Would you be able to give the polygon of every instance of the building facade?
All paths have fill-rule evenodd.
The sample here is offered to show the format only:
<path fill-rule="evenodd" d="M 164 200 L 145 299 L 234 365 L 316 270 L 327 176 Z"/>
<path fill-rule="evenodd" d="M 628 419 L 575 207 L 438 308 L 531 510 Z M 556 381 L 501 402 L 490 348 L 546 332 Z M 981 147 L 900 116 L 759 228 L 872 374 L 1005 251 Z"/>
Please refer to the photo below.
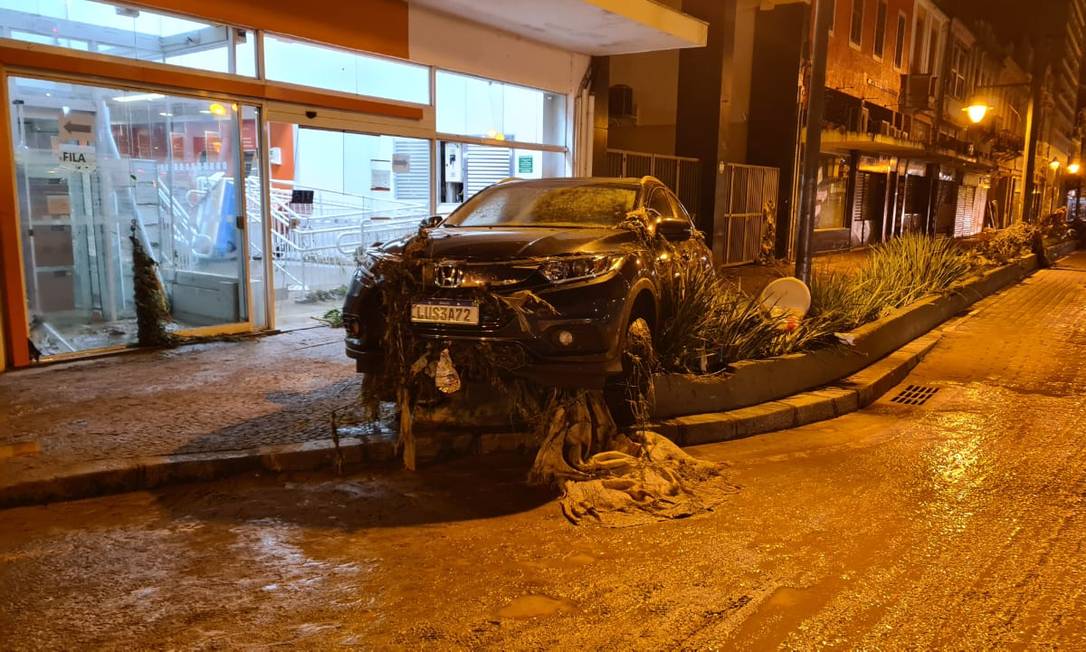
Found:
<path fill-rule="evenodd" d="M 586 172 L 591 154 L 593 114 L 586 86 L 591 56 L 703 46 L 705 23 L 645 0 L 604 7 L 597 2 L 565 0 L 558 18 L 546 7 L 494 2 L 372 0 L 338 3 L 319 0 L 304 7 L 278 0 L 261 3 L 190 0 L 146 0 L 126 4 L 73 0 L 63 3 L 0 3 L 0 178 L 0 276 L 2 368 L 26 366 L 39 357 L 58 359 L 125 347 L 135 341 L 133 257 L 140 248 L 159 262 L 155 273 L 166 291 L 174 324 L 182 334 L 207 335 L 312 326 L 312 317 L 335 305 L 354 268 L 357 247 L 413 231 L 424 216 L 448 212 L 489 183 L 511 176 L 534 178 Z"/>
<path fill-rule="evenodd" d="M 1082 131 L 1074 119 L 1082 105 L 1079 0 L 1055 0 L 1015 38 L 1006 37 L 1007 19 L 976 3 L 929 0 L 835 0 L 828 49 L 826 97 L 815 220 L 814 250 L 829 251 L 863 247 L 913 230 L 966 238 L 986 228 L 999 228 L 1019 219 L 1025 206 L 1034 216 L 1064 203 L 1071 170 L 1078 170 Z M 778 252 L 789 252 L 797 219 L 799 162 L 803 148 L 799 135 L 804 116 L 787 108 L 786 79 L 797 78 L 803 98 L 811 24 L 809 5 L 774 3 L 760 8 L 757 18 L 754 76 L 775 86 L 752 91 L 749 161 L 779 167 L 791 183 L 781 183 L 780 205 L 792 208 L 779 219 L 791 228 L 778 229 Z M 1032 118 L 1037 126 L 1031 205 L 1026 203 L 1027 147 Z M 1037 79 L 1043 93 L 1030 88 Z"/>

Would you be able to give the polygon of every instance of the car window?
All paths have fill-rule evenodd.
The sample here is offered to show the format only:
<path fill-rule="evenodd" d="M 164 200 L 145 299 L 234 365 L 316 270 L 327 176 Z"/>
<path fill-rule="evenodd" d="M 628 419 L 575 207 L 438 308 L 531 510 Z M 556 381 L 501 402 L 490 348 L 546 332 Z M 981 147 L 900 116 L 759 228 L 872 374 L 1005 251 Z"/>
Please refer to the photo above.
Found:
<path fill-rule="evenodd" d="M 638 190 L 636 186 L 614 183 L 588 183 L 573 185 L 567 183 L 543 184 L 513 184 L 497 186 L 478 194 L 453 213 L 445 223 L 448 227 L 532 226 L 612 227 L 622 223 L 635 205 Z"/>
<path fill-rule="evenodd" d="M 673 203 L 677 208 L 677 212 L 678 216 L 684 218 L 688 220 L 692 220 L 690 214 L 686 208 L 683 204 L 678 198 L 673 196 Z"/>
<path fill-rule="evenodd" d="M 670 200 L 666 191 L 658 188 L 654 190 L 647 205 L 648 207 L 657 211 L 663 218 L 672 218 L 676 216 L 675 210 Z"/>

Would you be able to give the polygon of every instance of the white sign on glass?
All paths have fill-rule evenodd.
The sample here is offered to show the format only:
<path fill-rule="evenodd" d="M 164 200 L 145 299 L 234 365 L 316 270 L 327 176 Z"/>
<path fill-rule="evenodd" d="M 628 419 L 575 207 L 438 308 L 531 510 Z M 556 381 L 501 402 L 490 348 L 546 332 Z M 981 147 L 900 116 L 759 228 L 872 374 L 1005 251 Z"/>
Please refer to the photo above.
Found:
<path fill-rule="evenodd" d="M 62 144 L 58 148 L 57 153 L 58 163 L 61 168 L 82 172 L 90 172 L 96 169 L 97 165 L 95 148 L 90 146 Z"/>

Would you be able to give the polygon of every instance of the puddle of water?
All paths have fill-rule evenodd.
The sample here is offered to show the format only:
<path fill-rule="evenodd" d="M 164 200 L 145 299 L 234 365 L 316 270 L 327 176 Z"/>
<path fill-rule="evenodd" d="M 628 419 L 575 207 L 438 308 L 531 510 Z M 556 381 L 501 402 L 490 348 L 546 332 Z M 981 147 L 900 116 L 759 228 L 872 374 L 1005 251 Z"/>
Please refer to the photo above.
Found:
<path fill-rule="evenodd" d="M 32 441 L 26 441 L 9 444 L 0 445 L 0 459 L 4 459 L 13 457 L 37 454 L 41 452 L 40 444 L 36 440 Z"/>
<path fill-rule="evenodd" d="M 515 619 L 526 619 L 549 616 L 559 613 L 567 613 L 574 610 L 573 605 L 567 601 L 557 599 L 542 595 L 526 595 L 515 599 L 509 604 L 498 611 L 498 616 L 502 618 Z"/>
<path fill-rule="evenodd" d="M 808 591 L 791 587 L 782 587 L 774 592 L 763 604 L 763 609 L 768 608 L 780 608 L 784 609 L 793 608 L 803 604 L 805 600 L 809 599 L 810 595 Z"/>
<path fill-rule="evenodd" d="M 586 553 L 576 553 L 568 558 L 568 562 L 572 565 L 585 565 L 593 563 L 595 561 L 595 557 Z"/>
<path fill-rule="evenodd" d="M 755 611 L 747 616 L 734 633 L 732 641 L 741 641 L 751 649 L 776 649 L 802 621 L 818 612 L 833 594 L 824 585 L 828 581 L 808 588 L 781 587 L 777 589 L 758 605 Z"/>

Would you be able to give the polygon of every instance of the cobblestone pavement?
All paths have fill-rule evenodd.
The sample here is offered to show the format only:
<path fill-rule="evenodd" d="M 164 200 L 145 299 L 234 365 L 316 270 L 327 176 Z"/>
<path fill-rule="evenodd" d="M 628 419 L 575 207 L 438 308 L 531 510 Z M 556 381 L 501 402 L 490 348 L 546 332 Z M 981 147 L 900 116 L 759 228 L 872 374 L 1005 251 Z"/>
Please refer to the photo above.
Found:
<path fill-rule="evenodd" d="M 250 476 L 221 482 L 0 512 L 0 641 L 9 649 L 130 648 L 228 649 L 277 645 L 307 649 L 343 646 L 397 649 L 1086 649 L 1086 253 L 976 305 L 904 383 L 938 389 L 922 406 L 895 403 L 896 390 L 866 410 L 803 428 L 691 449 L 697 456 L 730 462 L 729 477 L 743 489 L 705 517 L 626 529 L 569 526 L 549 494 L 523 483 L 527 460 L 514 457 L 474 458 L 410 473 L 392 471 L 351 475 Z"/>
<path fill-rule="evenodd" d="M 239 450 L 267 444 L 284 444 L 329 437 L 329 412 L 356 398 L 361 384 L 352 362 L 344 356 L 342 330 L 321 327 L 271 337 L 194 345 L 161 352 L 135 353 L 14 372 L 0 378 L 0 446 L 22 442 L 36 444 L 40 452 L 0 459 L 0 473 L 13 478 L 57 471 L 87 461 L 179 453 Z"/>

